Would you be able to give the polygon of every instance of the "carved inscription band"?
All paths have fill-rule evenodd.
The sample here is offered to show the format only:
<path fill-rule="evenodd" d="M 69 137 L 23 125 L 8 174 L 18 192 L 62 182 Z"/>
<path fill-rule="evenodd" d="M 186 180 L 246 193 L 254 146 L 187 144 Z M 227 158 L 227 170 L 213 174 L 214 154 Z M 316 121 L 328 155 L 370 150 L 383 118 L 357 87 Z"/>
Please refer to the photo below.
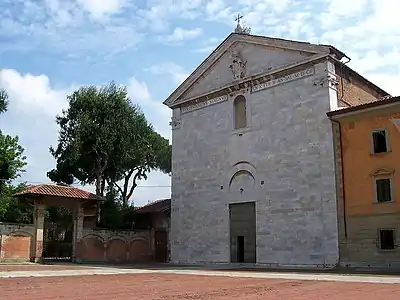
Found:
<path fill-rule="evenodd" d="M 222 102 L 227 100 L 228 99 L 228 95 L 225 95 L 215 98 L 199 103 L 185 107 L 182 107 L 181 112 L 181 113 L 185 113 L 191 111 L 207 106 Z"/>
<path fill-rule="evenodd" d="M 294 73 L 275 79 L 259 84 L 253 86 L 251 92 L 255 92 L 263 90 L 275 86 L 308 76 L 314 74 L 314 68 L 311 68 Z M 222 96 L 218 97 L 201 102 L 181 108 L 181 113 L 185 113 L 218 103 L 228 100 L 227 94 Z"/>
<path fill-rule="evenodd" d="M 310 75 L 314 74 L 314 68 L 308 68 L 310 69 L 300 71 L 295 73 L 293 73 L 283 77 L 271 80 L 261 84 L 255 85 L 252 87 L 252 91 L 254 92 L 262 90 L 268 88 L 284 83 L 291 81 Z"/>

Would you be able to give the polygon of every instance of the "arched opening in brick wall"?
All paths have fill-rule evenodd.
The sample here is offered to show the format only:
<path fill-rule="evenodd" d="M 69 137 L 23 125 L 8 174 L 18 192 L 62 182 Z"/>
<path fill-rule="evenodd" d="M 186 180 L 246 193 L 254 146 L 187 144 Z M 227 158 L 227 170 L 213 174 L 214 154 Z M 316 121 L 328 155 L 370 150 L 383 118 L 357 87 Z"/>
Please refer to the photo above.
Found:
<path fill-rule="evenodd" d="M 127 261 L 127 257 L 129 248 L 128 243 L 124 240 L 120 238 L 112 238 L 108 241 L 107 250 L 107 255 L 106 253 L 107 262 L 118 263 L 122 263 Z"/>
<path fill-rule="evenodd" d="M 87 236 L 82 239 L 79 243 L 77 247 L 77 251 L 76 256 L 80 261 L 91 262 L 103 262 L 105 259 L 105 244 L 104 240 L 100 237 L 94 236 Z"/>
<path fill-rule="evenodd" d="M 130 244 L 129 251 L 129 261 L 135 263 L 143 263 L 151 261 L 152 257 L 151 256 L 151 252 L 149 242 L 148 240 L 139 238 L 141 239 L 137 239 L 133 240 Z"/>

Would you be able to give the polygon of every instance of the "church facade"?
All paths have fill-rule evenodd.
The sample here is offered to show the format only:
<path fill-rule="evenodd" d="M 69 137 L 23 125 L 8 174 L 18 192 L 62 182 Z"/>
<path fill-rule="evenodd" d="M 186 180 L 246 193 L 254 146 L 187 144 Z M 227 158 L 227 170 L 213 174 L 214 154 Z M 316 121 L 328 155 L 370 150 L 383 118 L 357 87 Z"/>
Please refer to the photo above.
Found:
<path fill-rule="evenodd" d="M 272 267 L 316 267 L 327 268 L 337 265 L 339 261 L 339 234 L 341 223 L 338 217 L 337 199 L 341 197 L 340 178 L 334 144 L 332 124 L 325 112 L 352 105 L 344 93 L 345 89 L 361 95 L 357 101 L 373 101 L 386 94 L 341 63 L 346 55 L 332 46 L 312 44 L 232 32 L 217 48 L 169 97 L 164 103 L 172 109 L 172 177 L 171 210 L 171 263 L 247 263 L 264 265 Z M 360 84 L 353 87 L 355 81 Z"/>

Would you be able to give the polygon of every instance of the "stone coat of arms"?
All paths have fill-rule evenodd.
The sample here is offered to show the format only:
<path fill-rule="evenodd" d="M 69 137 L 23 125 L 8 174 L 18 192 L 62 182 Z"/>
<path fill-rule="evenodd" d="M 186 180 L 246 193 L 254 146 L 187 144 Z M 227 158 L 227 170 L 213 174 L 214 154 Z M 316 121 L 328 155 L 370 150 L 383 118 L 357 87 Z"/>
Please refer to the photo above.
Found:
<path fill-rule="evenodd" d="M 233 79 L 235 80 L 244 78 L 246 73 L 246 66 L 247 62 L 244 60 L 242 58 L 239 52 L 233 52 L 231 56 L 232 62 L 230 66 L 229 66 L 231 70 L 233 75 Z"/>

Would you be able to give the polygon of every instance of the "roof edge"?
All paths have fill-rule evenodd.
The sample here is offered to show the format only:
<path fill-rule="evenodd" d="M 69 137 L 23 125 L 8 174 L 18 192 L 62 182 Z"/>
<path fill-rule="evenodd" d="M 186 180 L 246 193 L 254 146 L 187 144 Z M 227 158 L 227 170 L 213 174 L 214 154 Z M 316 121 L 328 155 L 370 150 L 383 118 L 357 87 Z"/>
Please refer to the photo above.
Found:
<path fill-rule="evenodd" d="M 230 33 L 211 53 L 197 66 L 195 70 L 193 70 L 183 82 L 169 95 L 165 101 L 163 101 L 163 104 L 169 107 L 171 103 L 169 103 L 172 97 L 178 92 L 180 88 L 184 86 L 189 78 L 193 75 L 200 69 L 204 66 L 207 61 L 211 58 L 211 56 L 219 50 L 225 42 L 229 40 L 235 33 Z"/>
<path fill-rule="evenodd" d="M 86 200 L 100 201 L 104 201 L 107 199 L 103 196 L 100 196 L 88 191 L 78 188 L 70 186 L 66 186 L 48 183 L 42 183 L 44 184 L 30 185 L 26 186 L 25 188 L 18 192 L 12 195 L 12 197 L 16 197 L 31 196 L 35 195 L 36 196 L 44 196 L 61 197 L 65 197 L 73 199 Z M 44 186 L 54 188 L 54 187 L 63 189 L 63 188 L 76 191 L 85 193 L 91 196 L 91 198 L 89 198 L 68 196 L 55 195 L 57 194 L 52 195 L 44 193 L 43 193 L 37 190 Z"/>
<path fill-rule="evenodd" d="M 334 120 L 342 118 L 348 116 L 369 111 L 380 109 L 383 109 L 397 105 L 400 105 L 400 96 L 395 96 L 397 97 L 392 97 L 387 99 L 375 101 L 360 105 L 340 109 L 333 111 L 327 112 L 326 114 L 329 118 Z"/>
<path fill-rule="evenodd" d="M 341 62 L 339 62 L 343 65 L 344 69 L 345 69 L 363 81 L 369 86 L 377 92 L 384 95 L 383 96 L 383 97 L 388 96 L 392 97 L 390 94 L 366 78 L 350 67 L 345 64 Z"/>
<path fill-rule="evenodd" d="M 244 35 L 248 36 L 249 34 L 243 34 L 232 32 L 197 66 L 195 70 L 191 72 L 189 76 L 162 102 L 171 109 L 174 104 L 172 99 L 176 99 L 180 97 L 184 91 L 180 92 L 181 89 L 186 85 L 191 86 L 195 81 L 191 83 L 188 80 L 193 76 L 207 64 L 214 54 L 218 52 L 230 39 L 235 39 L 237 36 L 237 41 L 241 41 L 242 36 Z M 330 45 L 319 44 L 315 44 L 308 42 L 293 40 L 265 36 L 259 35 L 250 34 L 252 38 L 266 39 L 288 43 L 294 43 L 306 47 L 310 48 L 302 50 L 307 52 L 316 54 L 321 53 L 325 53 L 335 57 L 339 62 L 343 57 L 347 57 L 343 52 L 334 47 Z M 312 49 L 313 46 L 317 49 Z"/>

